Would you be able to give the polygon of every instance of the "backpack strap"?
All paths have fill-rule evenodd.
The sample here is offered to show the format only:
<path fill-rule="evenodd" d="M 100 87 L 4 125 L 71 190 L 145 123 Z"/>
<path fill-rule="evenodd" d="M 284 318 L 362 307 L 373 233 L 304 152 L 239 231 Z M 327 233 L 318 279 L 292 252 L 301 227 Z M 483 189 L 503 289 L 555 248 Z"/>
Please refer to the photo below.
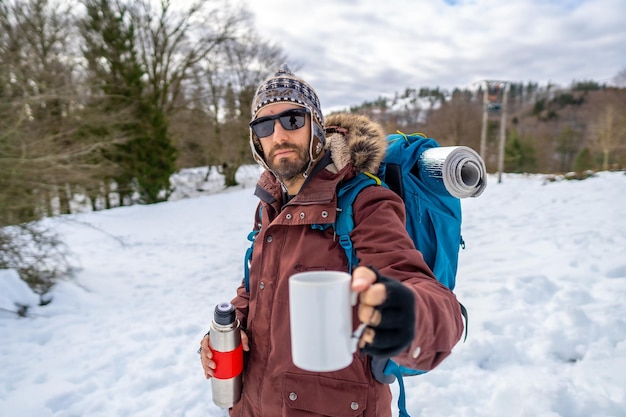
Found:
<path fill-rule="evenodd" d="M 251 263 L 254 245 L 255 240 L 260 230 L 260 226 L 262 217 L 262 207 L 263 206 L 259 205 L 258 212 L 259 224 L 259 228 L 251 231 L 248 235 L 247 238 L 251 243 L 250 247 L 247 250 L 244 257 L 244 277 L 243 282 L 246 292 L 250 292 L 250 273 L 249 268 Z"/>
<path fill-rule="evenodd" d="M 397 380 L 399 387 L 399 392 L 397 404 L 400 417 L 410 417 L 406 409 L 406 392 L 403 379 L 404 376 L 412 376 L 427 373 L 424 371 L 408 368 L 401 366 L 391 359 L 374 357 L 371 362 L 371 367 L 372 373 L 378 382 L 386 384 L 390 384 Z"/>
<path fill-rule="evenodd" d="M 335 233 L 338 237 L 339 243 L 344 250 L 348 259 L 349 269 L 348 273 L 352 273 L 352 269 L 358 265 L 359 263 L 350 235 L 354 227 L 353 208 L 353 204 L 360 191 L 365 188 L 372 185 L 383 185 L 382 181 L 374 175 L 369 173 L 360 173 L 340 186 L 337 193 L 337 205 L 338 213 L 335 225 Z"/>
<path fill-rule="evenodd" d="M 397 404 L 399 409 L 399 417 L 410 417 L 406 409 L 406 395 L 405 388 L 403 380 L 404 375 L 408 376 L 419 375 L 425 373 L 424 371 L 417 370 L 404 367 L 399 365 L 389 358 L 383 371 L 384 375 L 391 375 L 395 376 L 398 382 L 399 386 L 399 395 Z"/>

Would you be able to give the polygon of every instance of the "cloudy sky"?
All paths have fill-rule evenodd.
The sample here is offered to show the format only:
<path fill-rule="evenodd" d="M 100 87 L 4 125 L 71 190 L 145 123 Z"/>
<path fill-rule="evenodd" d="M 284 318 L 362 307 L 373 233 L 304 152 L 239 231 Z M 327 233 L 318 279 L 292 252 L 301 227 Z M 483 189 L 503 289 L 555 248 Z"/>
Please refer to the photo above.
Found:
<path fill-rule="evenodd" d="M 325 111 L 360 104 L 364 101 L 402 91 L 406 88 L 439 87 L 450 89 L 457 87 L 472 88 L 477 81 L 485 79 L 533 82 L 545 85 L 549 82 L 567 86 L 574 80 L 592 80 L 610 84 L 618 72 L 626 68 L 626 0 L 295 0 L 244 0 L 244 4 L 255 16 L 256 27 L 262 36 L 282 46 L 289 56 L 291 66 L 316 88 Z"/>

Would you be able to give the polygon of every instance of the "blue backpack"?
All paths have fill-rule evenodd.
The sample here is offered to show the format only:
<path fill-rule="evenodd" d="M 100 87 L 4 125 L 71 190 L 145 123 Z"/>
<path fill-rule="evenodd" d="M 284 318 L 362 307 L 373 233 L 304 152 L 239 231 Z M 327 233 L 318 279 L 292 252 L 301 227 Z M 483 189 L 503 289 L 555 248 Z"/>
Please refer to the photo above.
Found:
<path fill-rule="evenodd" d="M 461 234 L 461 223 L 462 219 L 460 199 L 451 195 L 446 191 L 442 180 L 429 175 L 419 161 L 424 151 L 440 146 L 435 140 L 420 134 L 407 135 L 399 133 L 387 136 L 388 146 L 385 158 L 376 176 L 366 173 L 358 174 L 338 190 L 338 206 L 341 210 L 336 221 L 335 228 L 339 242 L 346 252 L 351 269 L 360 263 L 351 241 L 350 234 L 354 226 L 352 205 L 360 191 L 366 187 L 374 185 L 387 186 L 404 200 L 406 215 L 406 228 L 416 247 L 423 255 L 426 262 L 440 282 L 451 290 L 455 288 L 459 249 L 466 247 Z M 389 359 L 382 364 L 374 357 L 372 365 L 374 375 L 379 382 L 390 383 L 397 378 L 399 385 L 398 405 L 400 417 L 408 417 L 403 377 L 422 374 L 426 371 L 404 367 Z M 461 303 L 461 309 L 466 325 L 465 338 L 467 335 L 467 311 Z"/>
<path fill-rule="evenodd" d="M 338 190 L 338 206 L 339 212 L 335 224 L 313 225 L 313 228 L 324 230 L 333 226 L 339 242 L 345 251 L 350 265 L 350 271 L 360 263 L 349 234 L 354 229 L 353 203 L 360 191 L 369 186 L 386 186 L 400 196 L 404 202 L 406 210 L 406 228 L 416 247 L 423 255 L 426 262 L 441 283 L 453 291 L 455 285 L 459 250 L 465 246 L 461 233 L 461 208 L 460 199 L 447 192 L 441 179 L 429 174 L 420 163 L 420 158 L 426 150 L 440 146 L 436 141 L 421 134 L 408 135 L 400 133 L 387 135 L 388 145 L 386 156 L 377 174 L 362 173 L 345 182 Z M 375 377 L 379 382 L 390 383 L 397 378 L 399 385 L 398 405 L 400 417 L 408 417 L 403 377 L 422 374 L 426 371 L 404 367 L 389 359 L 381 361 L 374 357 L 372 361 L 372 370 Z M 249 292 L 249 267 L 253 246 L 246 252 L 244 285 Z M 462 304 L 461 309 L 466 324 L 465 339 L 467 336 L 467 311 Z M 247 238 L 253 243 L 258 231 L 252 231 Z"/>
<path fill-rule="evenodd" d="M 398 133 L 387 136 L 388 146 L 385 158 L 377 174 L 363 173 L 351 179 L 338 190 L 338 206 L 341 210 L 335 226 L 336 232 L 352 266 L 358 265 L 359 261 L 350 241 L 350 233 L 354 227 L 352 205 L 358 194 L 363 188 L 373 185 L 382 185 L 388 187 L 401 197 L 405 204 L 406 218 L 406 228 L 416 247 L 423 255 L 426 262 L 440 282 L 453 291 L 455 284 L 459 249 L 465 245 L 461 235 L 461 223 L 462 219 L 460 199 L 449 194 L 440 180 L 426 174 L 419 163 L 420 157 L 426 150 L 440 146 L 435 140 L 419 134 L 407 135 Z"/>

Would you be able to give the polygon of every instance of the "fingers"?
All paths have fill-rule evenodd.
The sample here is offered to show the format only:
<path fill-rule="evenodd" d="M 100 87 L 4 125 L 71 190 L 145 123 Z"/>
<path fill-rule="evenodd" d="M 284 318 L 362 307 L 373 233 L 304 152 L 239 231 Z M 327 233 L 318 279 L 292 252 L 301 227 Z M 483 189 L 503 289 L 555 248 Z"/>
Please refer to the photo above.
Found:
<path fill-rule="evenodd" d="M 202 365 L 206 379 L 209 379 L 213 377 L 216 366 L 216 364 L 213 360 L 213 354 L 209 344 L 210 336 L 206 334 L 200 343 L 201 348 L 200 350 L 200 354 Z M 241 341 L 242 347 L 244 351 L 250 351 L 249 343 L 249 339 L 246 333 L 241 329 Z"/>
<path fill-rule="evenodd" d="M 377 307 L 381 305 L 386 299 L 386 287 L 382 284 L 378 283 L 371 286 L 360 294 L 360 303 L 358 309 L 358 316 L 360 321 L 372 326 L 378 326 L 381 321 L 381 312 Z"/>
<path fill-rule="evenodd" d="M 205 355 L 208 359 L 212 359 L 213 355 L 209 345 L 210 338 L 209 335 L 205 335 L 201 341 L 200 343 L 201 349 L 201 353 L 204 358 Z"/>
<path fill-rule="evenodd" d="M 375 326 L 379 324 L 381 319 L 380 311 L 376 310 L 375 307 L 380 305 L 386 300 L 386 290 L 384 284 L 376 284 L 376 274 L 372 269 L 360 266 L 356 268 L 353 273 L 352 287 L 352 291 L 360 293 L 360 304 L 358 310 L 359 320 L 364 323 Z"/>
<path fill-rule="evenodd" d="M 353 291 L 359 293 L 369 288 L 376 280 L 376 274 L 369 268 L 362 266 L 358 266 L 360 267 L 355 268 L 352 275 L 352 282 L 351 286 Z"/>
<path fill-rule="evenodd" d="M 377 278 L 376 274 L 371 268 L 360 266 L 353 271 L 351 288 L 353 292 L 360 293 L 360 302 L 372 306 L 376 306 L 382 304 L 386 298 L 386 290 L 383 284 L 375 284 Z"/>
<path fill-rule="evenodd" d="M 213 356 L 212 350 L 210 349 L 209 342 L 209 337 L 207 334 L 202 340 L 200 344 L 201 348 L 200 354 L 201 360 L 202 365 L 206 379 L 209 379 L 214 376 L 214 371 L 216 367 L 216 363 L 212 360 Z"/>
<path fill-rule="evenodd" d="M 381 283 L 376 283 L 360 294 L 360 303 L 369 306 L 378 306 L 384 303 L 387 295 L 387 291 L 385 285 Z"/>
<path fill-rule="evenodd" d="M 360 301 L 358 309 L 358 317 L 361 322 L 371 326 L 378 326 L 382 319 L 381 311 L 375 307 L 382 304 L 386 299 L 386 289 L 384 285 L 376 282 L 377 279 L 376 274 L 372 269 L 365 267 L 357 267 L 353 272 L 352 291 L 360 293 L 359 297 Z M 376 332 L 373 328 L 367 327 L 359 340 L 359 348 L 363 349 L 367 345 L 373 343 Z"/>
<path fill-rule="evenodd" d="M 244 351 L 249 351 L 250 349 L 249 344 L 249 340 L 247 335 L 242 329 L 241 331 L 241 341 L 242 347 Z"/>
<path fill-rule="evenodd" d="M 372 306 L 362 304 L 359 306 L 358 313 L 359 321 L 366 324 L 370 326 L 377 326 L 380 324 L 382 316 L 380 310 L 379 310 Z"/>
<path fill-rule="evenodd" d="M 367 327 L 363 332 L 358 344 L 359 348 L 362 349 L 368 344 L 374 343 L 373 342 L 375 335 L 375 330 L 369 327 Z"/>

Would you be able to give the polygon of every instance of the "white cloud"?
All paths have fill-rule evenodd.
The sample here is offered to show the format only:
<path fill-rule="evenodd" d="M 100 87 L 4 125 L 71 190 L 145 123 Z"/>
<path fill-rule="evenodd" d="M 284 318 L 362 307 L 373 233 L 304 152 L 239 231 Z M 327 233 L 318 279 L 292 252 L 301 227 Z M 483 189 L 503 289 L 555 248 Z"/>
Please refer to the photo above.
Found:
<path fill-rule="evenodd" d="M 491 0 L 455 1 L 412 1 L 408 0 L 358 1 L 302 0 L 298 2 L 282 0 L 246 0 L 244 4 L 256 15 L 256 27 L 263 36 L 276 42 L 283 47 L 292 62 L 300 65 L 298 73 L 317 89 L 324 108 L 346 107 L 377 98 L 381 94 L 391 95 L 408 87 L 469 87 L 473 82 L 486 78 L 567 85 L 574 80 L 591 80 L 607 82 L 626 66 L 626 0 L 586 0 L 562 1 L 518 0 L 499 2 Z"/>

